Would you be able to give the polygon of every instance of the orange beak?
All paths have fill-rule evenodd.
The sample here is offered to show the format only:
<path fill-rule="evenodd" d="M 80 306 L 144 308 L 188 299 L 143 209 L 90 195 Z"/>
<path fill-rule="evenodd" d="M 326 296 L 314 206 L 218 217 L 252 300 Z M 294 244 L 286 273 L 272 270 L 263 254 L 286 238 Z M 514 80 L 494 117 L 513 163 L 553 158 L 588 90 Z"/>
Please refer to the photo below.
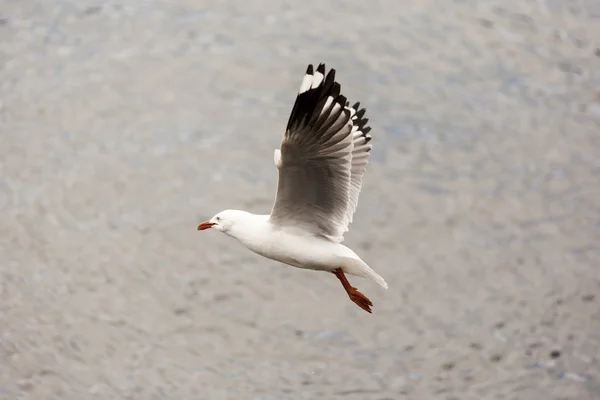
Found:
<path fill-rule="evenodd" d="M 208 229 L 215 225 L 215 223 L 207 222 L 203 222 L 198 226 L 197 230 L 199 230 L 199 231 Z"/>

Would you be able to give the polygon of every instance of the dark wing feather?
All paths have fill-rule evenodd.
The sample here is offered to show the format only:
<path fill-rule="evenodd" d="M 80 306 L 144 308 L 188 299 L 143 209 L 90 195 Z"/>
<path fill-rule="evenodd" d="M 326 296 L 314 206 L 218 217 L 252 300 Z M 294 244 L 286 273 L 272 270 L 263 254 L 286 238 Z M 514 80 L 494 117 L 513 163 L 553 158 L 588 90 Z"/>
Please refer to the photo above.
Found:
<path fill-rule="evenodd" d="M 350 107 L 344 96 L 340 94 L 340 85 L 335 80 L 335 70 L 331 69 L 325 77 L 325 64 L 320 64 L 316 71 L 309 64 L 291 113 L 281 145 L 281 149 L 275 153 L 275 162 L 279 170 L 279 179 L 276 199 L 269 220 L 281 226 L 301 229 L 341 242 L 355 211 L 371 145 L 365 118 L 365 109 L 358 110 L 359 102 Z"/>

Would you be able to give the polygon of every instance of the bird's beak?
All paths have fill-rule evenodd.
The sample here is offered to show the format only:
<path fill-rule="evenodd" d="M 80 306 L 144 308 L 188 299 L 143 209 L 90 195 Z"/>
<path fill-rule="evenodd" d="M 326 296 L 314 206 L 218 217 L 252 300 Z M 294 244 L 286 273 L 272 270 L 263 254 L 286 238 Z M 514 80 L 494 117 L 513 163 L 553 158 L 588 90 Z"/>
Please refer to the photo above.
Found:
<path fill-rule="evenodd" d="M 198 226 L 197 230 L 199 230 L 199 231 L 208 229 L 217 224 L 209 222 L 203 222 Z"/>

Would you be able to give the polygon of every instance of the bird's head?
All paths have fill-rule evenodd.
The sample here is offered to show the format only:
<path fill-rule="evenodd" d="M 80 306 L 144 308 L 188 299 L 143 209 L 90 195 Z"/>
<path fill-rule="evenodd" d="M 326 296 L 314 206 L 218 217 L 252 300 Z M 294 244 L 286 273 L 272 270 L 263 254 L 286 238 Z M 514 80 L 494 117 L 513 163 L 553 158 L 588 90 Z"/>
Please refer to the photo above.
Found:
<path fill-rule="evenodd" d="M 235 210 L 225 210 L 220 212 L 213 217 L 208 221 L 202 223 L 198 226 L 197 230 L 204 230 L 212 228 L 225 233 L 229 232 L 232 228 L 238 221 L 242 220 L 247 213 L 243 211 Z"/>

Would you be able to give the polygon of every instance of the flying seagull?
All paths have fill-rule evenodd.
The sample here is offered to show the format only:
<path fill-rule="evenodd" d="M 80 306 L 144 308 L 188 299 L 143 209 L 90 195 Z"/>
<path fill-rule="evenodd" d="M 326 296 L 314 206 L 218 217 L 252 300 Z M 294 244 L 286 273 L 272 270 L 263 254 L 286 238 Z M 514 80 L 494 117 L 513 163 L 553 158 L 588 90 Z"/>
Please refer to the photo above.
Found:
<path fill-rule="evenodd" d="M 325 64 L 321 63 L 315 71 L 313 65 L 309 65 L 303 78 L 279 149 L 275 149 L 274 160 L 279 176 L 276 198 L 270 215 L 257 215 L 239 210 L 229 210 L 221 211 L 208 221 L 200 224 L 198 230 L 215 229 L 237 239 L 252 251 L 267 258 L 300 268 L 332 272 L 340 280 L 350 299 L 370 314 L 372 302 L 348 282 L 345 274 L 370 278 L 387 290 L 388 285 L 383 278 L 372 269 L 353 251 L 342 244 L 343 236 L 352 220 L 357 204 L 364 174 L 372 146 L 364 108 L 359 109 L 360 102 L 350 106 L 345 96 L 340 94 L 340 84 L 335 81 L 335 70 L 331 68 L 325 76 Z"/>

